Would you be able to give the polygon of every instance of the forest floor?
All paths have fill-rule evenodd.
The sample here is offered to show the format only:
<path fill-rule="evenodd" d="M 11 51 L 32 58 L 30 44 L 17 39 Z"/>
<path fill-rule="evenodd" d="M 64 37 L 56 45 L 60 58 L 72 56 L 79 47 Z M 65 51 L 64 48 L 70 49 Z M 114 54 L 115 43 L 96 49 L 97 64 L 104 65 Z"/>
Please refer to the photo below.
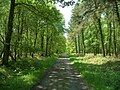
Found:
<path fill-rule="evenodd" d="M 46 74 L 42 80 L 38 81 L 39 82 L 30 89 L 32 90 L 89 90 L 88 87 L 88 86 L 85 81 L 84 81 L 82 77 L 73 67 L 69 59 L 70 58 L 68 58 L 62 57 L 64 58 L 59 58 L 56 63 L 50 71 Z"/>

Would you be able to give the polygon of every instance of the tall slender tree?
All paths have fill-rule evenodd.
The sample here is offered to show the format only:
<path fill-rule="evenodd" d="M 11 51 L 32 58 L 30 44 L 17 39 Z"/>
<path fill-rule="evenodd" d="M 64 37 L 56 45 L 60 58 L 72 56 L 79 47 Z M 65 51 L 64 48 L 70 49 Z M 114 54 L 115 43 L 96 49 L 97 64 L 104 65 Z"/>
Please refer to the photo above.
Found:
<path fill-rule="evenodd" d="M 4 51 L 2 63 L 2 65 L 8 65 L 8 60 L 10 53 L 10 46 L 11 38 L 13 30 L 13 24 L 14 16 L 15 4 L 15 0 L 11 0 L 10 7 L 10 9 L 8 21 L 8 30 L 7 30 L 5 38 Z"/>

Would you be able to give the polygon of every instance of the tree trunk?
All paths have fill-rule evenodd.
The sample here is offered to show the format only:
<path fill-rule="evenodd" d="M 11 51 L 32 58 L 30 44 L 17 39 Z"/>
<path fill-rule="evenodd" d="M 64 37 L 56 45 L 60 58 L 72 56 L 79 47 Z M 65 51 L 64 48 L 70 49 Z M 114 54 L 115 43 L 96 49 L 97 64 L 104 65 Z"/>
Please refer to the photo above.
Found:
<path fill-rule="evenodd" d="M 109 49 L 108 45 L 110 44 L 106 43 L 105 46 L 106 50 L 105 48 L 105 54 L 108 55 L 109 54 L 108 47 Z M 108 41 L 108 40 L 107 39 L 107 41 Z"/>
<path fill-rule="evenodd" d="M 41 56 L 44 56 L 44 31 L 41 31 Z"/>
<path fill-rule="evenodd" d="M 117 15 L 119 26 L 119 30 L 120 28 L 120 19 L 119 10 L 117 2 L 117 0 L 114 1 L 115 6 L 115 10 Z"/>
<path fill-rule="evenodd" d="M 104 41 L 103 32 L 102 31 L 101 22 L 100 18 L 97 18 L 98 22 L 99 28 L 101 39 L 102 49 L 103 55 L 105 58 L 105 52 Z"/>
<path fill-rule="evenodd" d="M 26 45 L 29 45 L 29 29 L 28 31 L 29 28 L 27 26 L 26 30 L 27 28 L 26 35 Z M 26 59 L 28 57 L 29 49 L 30 48 L 26 47 L 25 55 Z"/>
<path fill-rule="evenodd" d="M 46 55 L 44 56 L 48 56 L 48 49 L 49 39 L 47 35 L 46 42 Z"/>
<path fill-rule="evenodd" d="M 20 15 L 21 11 L 19 7 L 18 9 L 18 22 L 17 29 L 18 27 L 18 32 L 17 45 L 19 49 L 20 44 L 19 46 L 20 40 Z M 17 53 L 18 51 L 18 57 L 20 57 L 19 53 L 20 55 L 20 50 L 18 49 Z"/>
<path fill-rule="evenodd" d="M 17 41 L 16 39 L 14 50 L 14 60 L 16 63 L 17 51 Z"/>
<path fill-rule="evenodd" d="M 17 50 L 18 48 L 18 54 L 19 56 L 19 51 L 18 47 L 19 48 L 20 35 L 20 8 L 18 8 L 18 18 L 17 16 L 18 21 L 17 28 L 18 30 L 17 34 L 18 34 L 16 42 L 15 40 L 14 51 L 14 58 L 16 62 L 17 54 Z"/>
<path fill-rule="evenodd" d="M 38 35 L 39 27 L 39 22 L 40 24 L 39 19 L 36 24 L 37 24 L 35 35 L 34 44 L 34 49 L 36 48 L 36 44 Z M 34 56 L 35 50 L 32 52 L 32 59 Z"/>
<path fill-rule="evenodd" d="M 47 33 L 46 38 L 46 47 L 45 56 L 48 56 L 48 44 L 49 40 L 48 31 L 48 24 L 47 26 L 46 35 Z"/>
<path fill-rule="evenodd" d="M 117 46 L 116 46 L 116 31 L 115 31 L 115 22 L 113 17 L 113 39 L 114 40 L 113 43 L 114 43 L 114 53 L 116 57 L 119 55 L 117 54 Z M 113 16 L 114 17 L 114 16 Z"/>
<path fill-rule="evenodd" d="M 14 14 L 15 4 L 15 0 L 11 0 L 10 9 L 9 17 L 8 22 L 8 30 L 7 30 L 5 38 L 4 51 L 2 62 L 2 65 L 8 65 L 8 62 L 10 50 L 10 46 L 11 38 L 13 30 L 13 24 Z"/>
<path fill-rule="evenodd" d="M 34 50 L 36 47 L 36 45 L 38 33 L 36 31 L 34 42 Z M 32 56 L 33 59 L 34 55 L 35 51 L 33 51 Z"/>
<path fill-rule="evenodd" d="M 112 42 L 111 44 L 112 39 L 111 36 L 112 38 L 112 33 L 111 22 L 109 24 L 109 51 L 108 49 L 109 53 L 109 56 L 111 56 L 111 46 Z"/>
<path fill-rule="evenodd" d="M 95 54 L 94 55 L 100 54 L 99 53 L 99 43 L 96 41 L 99 40 L 98 35 L 99 31 L 95 22 L 94 24 L 96 31 L 95 35 L 96 34 L 95 36 L 96 40 L 95 49 Z"/>
<path fill-rule="evenodd" d="M 82 34 L 82 38 L 83 50 L 83 55 L 85 55 L 85 48 L 84 37 L 84 30 L 82 28 L 81 32 Z"/>
<path fill-rule="evenodd" d="M 105 50 L 104 43 L 104 39 L 102 31 L 101 22 L 100 18 L 96 15 L 96 12 L 95 14 L 98 24 L 99 28 L 98 26 L 100 33 L 101 38 L 102 50 L 103 55 L 105 58 Z M 98 8 L 98 4 L 96 0 L 94 0 L 95 9 L 97 10 Z"/>
<path fill-rule="evenodd" d="M 76 36 L 75 34 L 75 41 L 74 39 L 75 43 L 75 48 L 77 54 L 78 52 L 77 43 Z"/>
<path fill-rule="evenodd" d="M 52 32 L 50 35 L 50 41 L 49 52 L 49 56 L 51 56 L 52 48 Z"/>
<path fill-rule="evenodd" d="M 24 27 L 24 16 L 22 12 L 21 16 L 22 16 L 21 20 L 21 24 L 20 37 L 21 37 L 20 42 L 20 46 L 22 46 L 22 39 L 23 41 L 22 36 L 24 28 L 23 25 Z M 23 53 L 22 48 L 20 51 L 20 54 L 18 54 L 18 57 L 22 57 Z"/>
<path fill-rule="evenodd" d="M 80 55 L 80 35 L 78 33 L 78 52 Z"/>
<path fill-rule="evenodd" d="M 2 52 L 0 54 L 0 58 L 1 58 L 4 52 L 2 49 Z"/>
<path fill-rule="evenodd" d="M 113 8 L 115 6 L 115 10 L 116 12 L 115 12 L 117 16 L 118 19 L 118 23 L 119 25 L 118 24 L 119 32 L 118 32 L 118 41 L 120 39 L 120 14 L 119 14 L 119 6 L 117 0 L 114 1 Z M 116 51 L 116 54 L 118 54 L 120 50 L 120 47 L 117 48 L 117 46 L 116 47 L 118 51 L 118 52 Z M 114 4 L 116 4 L 114 5 Z M 117 44 L 116 45 L 117 45 Z"/>

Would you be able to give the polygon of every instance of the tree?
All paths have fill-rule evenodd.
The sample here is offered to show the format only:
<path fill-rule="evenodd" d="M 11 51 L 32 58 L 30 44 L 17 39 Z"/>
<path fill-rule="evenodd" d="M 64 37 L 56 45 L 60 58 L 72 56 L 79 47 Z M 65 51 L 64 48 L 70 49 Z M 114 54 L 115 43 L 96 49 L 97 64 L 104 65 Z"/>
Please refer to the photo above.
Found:
<path fill-rule="evenodd" d="M 118 42 L 120 41 L 119 34 L 119 19 L 119 9 L 118 2 L 120 1 L 114 0 L 116 1 L 112 0 L 108 1 L 104 0 L 84 0 L 77 2 L 73 10 L 72 19 L 71 17 L 70 26 L 69 37 L 73 36 L 71 37 L 75 37 L 75 33 L 76 35 L 79 31 L 82 38 L 82 35 L 84 36 L 84 39 L 83 38 L 80 39 L 82 46 L 81 50 L 82 50 L 88 53 L 94 53 L 94 55 L 100 54 L 100 52 L 104 56 L 109 54 L 110 56 L 114 53 L 116 57 L 120 48 Z M 70 39 L 74 39 L 72 38 L 69 38 L 69 40 L 68 42 L 72 42 L 71 41 Z M 79 43 L 79 39 L 78 41 L 75 43 Z M 74 47 L 71 45 L 74 49 L 75 45 Z M 84 34 L 81 33 L 83 33 L 84 30 Z M 82 41 L 84 40 L 84 42 Z M 85 50 L 84 48 L 85 46 Z"/>
<path fill-rule="evenodd" d="M 4 50 L 3 48 L 4 52 L 3 58 L 2 62 L 2 65 L 8 65 L 8 60 L 10 52 L 10 43 L 13 30 L 13 22 L 14 16 L 15 4 L 15 0 L 11 0 L 10 9 L 8 23 L 8 31 L 6 33 L 5 39 Z"/>
<path fill-rule="evenodd" d="M 8 29 L 5 35 L 3 31 L 1 32 L 0 33 L 0 39 L 2 43 L 4 46 L 4 48 L 1 47 L 1 57 L 3 52 L 3 56 L 2 65 L 7 65 L 8 63 L 9 56 L 16 61 L 17 57 L 21 58 L 25 56 L 27 57 L 30 56 L 34 57 L 36 54 L 40 54 L 43 56 L 47 56 L 52 55 L 56 53 L 61 53 L 66 50 L 64 45 L 63 48 L 60 49 L 59 50 L 57 44 L 58 46 L 59 42 L 60 42 L 62 46 L 62 43 L 66 43 L 64 38 L 63 41 L 63 42 L 58 41 L 54 40 L 54 38 L 63 38 L 64 37 L 63 34 L 64 31 L 63 24 L 64 26 L 63 17 L 61 14 L 55 7 L 54 2 L 46 2 L 43 0 L 35 1 L 17 0 L 15 3 L 15 0 L 11 0 L 10 7 L 9 17 L 8 24 Z M 4 34 L 5 36 L 5 41 L 4 38 Z M 10 1 L 5 1 L 8 2 Z M 56 47 L 51 47 L 54 46 Z M 7 6 L 9 6 L 8 4 Z M 6 13 L 8 13 L 7 11 Z M 1 25 L 3 25 L 2 23 Z M 41 38 L 38 38 L 39 37 Z"/>

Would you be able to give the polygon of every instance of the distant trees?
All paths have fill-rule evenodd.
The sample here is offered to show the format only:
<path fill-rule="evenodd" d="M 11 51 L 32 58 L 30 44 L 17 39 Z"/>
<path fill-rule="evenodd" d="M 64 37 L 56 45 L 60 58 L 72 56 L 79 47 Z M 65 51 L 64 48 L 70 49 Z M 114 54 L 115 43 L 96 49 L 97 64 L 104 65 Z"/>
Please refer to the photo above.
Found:
<path fill-rule="evenodd" d="M 110 56 L 114 54 L 116 56 L 118 56 L 120 49 L 120 33 L 119 35 L 120 26 L 119 21 L 120 23 L 119 8 L 119 4 L 118 6 L 119 1 L 115 0 L 106 1 L 104 0 L 82 0 L 76 4 L 74 10 L 73 8 L 73 13 L 72 18 L 70 22 L 70 23 L 69 42 L 72 42 L 75 40 L 73 38 L 79 35 L 79 37 L 76 43 L 78 44 L 77 46 L 81 46 L 80 51 L 82 54 L 82 51 L 85 56 L 85 53 L 94 53 L 95 55 L 101 53 L 103 54 L 103 56 L 109 55 Z M 71 44 L 69 48 L 72 48 L 72 52 L 76 51 L 75 50 L 74 47 L 77 47 Z M 79 49 L 78 50 L 79 52 Z"/>

